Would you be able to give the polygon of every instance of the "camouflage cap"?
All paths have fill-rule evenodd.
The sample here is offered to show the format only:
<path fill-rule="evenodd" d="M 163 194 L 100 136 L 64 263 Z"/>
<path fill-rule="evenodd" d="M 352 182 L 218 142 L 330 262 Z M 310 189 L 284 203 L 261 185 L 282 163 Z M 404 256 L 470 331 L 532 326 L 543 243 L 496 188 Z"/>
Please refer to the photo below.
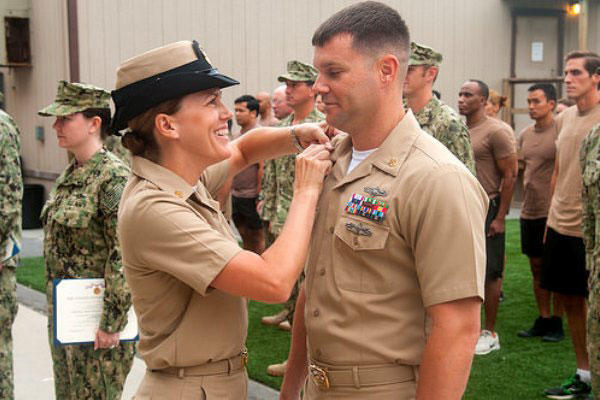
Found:
<path fill-rule="evenodd" d="M 77 83 L 72 83 L 62 80 L 59 83 L 56 97 L 54 102 L 46 107 L 38 111 L 38 114 L 42 116 L 63 116 L 83 111 L 90 108 L 110 108 L 110 92 L 104 89 L 87 84 Z"/>
<path fill-rule="evenodd" d="M 315 81 L 319 72 L 311 65 L 296 60 L 292 60 L 287 63 L 287 73 L 281 75 L 276 79 L 280 82 L 285 82 L 286 80 L 295 81 Z"/>
<path fill-rule="evenodd" d="M 409 61 L 408 65 L 427 65 L 439 67 L 441 63 L 443 58 L 441 54 L 437 52 L 433 49 L 429 47 L 418 44 L 412 41 L 410 46 L 411 52 Z"/>

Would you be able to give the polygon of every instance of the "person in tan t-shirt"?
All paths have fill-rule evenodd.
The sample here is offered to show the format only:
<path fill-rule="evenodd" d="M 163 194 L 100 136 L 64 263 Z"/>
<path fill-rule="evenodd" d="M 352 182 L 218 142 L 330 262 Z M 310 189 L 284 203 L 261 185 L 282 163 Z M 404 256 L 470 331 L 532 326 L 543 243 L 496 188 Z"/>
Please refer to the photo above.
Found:
<path fill-rule="evenodd" d="M 516 146 L 512 130 L 504 123 L 494 118 L 486 116 L 485 111 L 489 90 L 486 84 L 479 80 L 471 80 L 464 83 L 460 88 L 458 104 L 460 114 L 465 115 L 473 148 L 478 179 L 484 188 L 490 200 L 490 204 L 486 221 L 486 258 L 485 325 L 481 333 L 475 350 L 476 354 L 483 355 L 500 349 L 499 336 L 494 330 L 502 285 L 502 279 L 504 266 L 505 236 L 505 217 L 509 210 L 517 172 Z"/>
<path fill-rule="evenodd" d="M 264 162 L 260 161 L 251 165 L 233 177 L 231 194 L 232 202 L 232 218 L 242 238 L 244 249 L 260 254 L 265 250 L 265 241 L 262 222 L 256 210 L 264 168 Z M 237 138 L 258 126 L 257 120 L 259 113 L 259 101 L 250 95 L 244 95 L 234 99 L 234 109 L 236 122 L 241 128 Z"/>
<path fill-rule="evenodd" d="M 305 381 L 304 399 L 385 400 L 436 399 L 459 400 L 464 392 L 478 335 L 484 280 L 484 223 L 488 199 L 477 179 L 445 146 L 421 129 L 411 110 L 405 112 L 402 101 L 402 88 L 406 72 L 410 40 L 407 27 L 396 10 L 379 2 L 362 2 L 342 9 L 327 20 L 313 33 L 314 65 L 320 70 L 313 89 L 323 97 L 328 125 L 349 133 L 333 138 L 335 164 L 327 178 L 319 201 L 306 268 L 306 279 L 298 297 L 290 354 L 280 398 L 298 400 Z"/>
<path fill-rule="evenodd" d="M 524 162 L 524 202 L 521 210 L 520 227 L 522 253 L 528 256 L 533 279 L 533 290 L 539 312 L 539 316 L 530 329 L 519 331 L 517 336 L 524 337 L 541 337 L 545 341 L 555 342 L 563 339 L 562 308 L 557 300 L 557 296 L 552 296 L 550 292 L 540 287 L 540 280 L 543 258 L 543 241 L 550 199 L 550 183 L 553 171 L 556 150 L 555 143 L 558 133 L 557 126 L 553 116 L 553 110 L 556 104 L 556 90 L 554 85 L 546 83 L 532 85 L 528 90 L 528 107 L 530 117 L 535 120 L 535 124 L 524 129 L 519 136 L 519 148 Z M 551 297 L 554 301 L 554 314 L 551 313 Z"/>
<path fill-rule="evenodd" d="M 130 287 L 140 333 L 139 351 L 147 366 L 147 372 L 135 396 L 136 400 L 151 399 L 246 399 L 247 378 L 245 368 L 248 356 L 244 346 L 247 327 L 246 298 L 269 302 L 281 302 L 288 298 L 292 288 L 305 263 L 311 228 L 324 175 L 330 166 L 327 135 L 316 125 L 298 125 L 293 132 L 288 128 L 260 128 L 229 143 L 227 139 L 227 120 L 233 115 L 221 102 L 221 89 L 239 83 L 215 70 L 196 41 L 180 41 L 149 51 L 124 62 L 117 70 L 116 89 L 112 94 L 116 107 L 113 130 L 129 129 L 123 137 L 124 144 L 133 154 L 132 173 L 119 204 L 118 229 L 126 278 Z M 225 182 L 242 169 L 264 158 L 281 156 L 313 141 L 319 141 L 297 157 L 295 191 L 287 221 L 278 240 L 261 255 L 240 249 L 213 196 Z"/>
<path fill-rule="evenodd" d="M 579 159 L 582 142 L 594 126 L 600 122 L 600 95 L 598 91 L 600 76 L 595 72 L 600 63 L 600 58 L 594 53 L 576 51 L 568 54 L 565 59 L 564 81 L 568 98 L 575 100 L 576 105 L 564 110 L 556 119 L 559 134 L 556 143 L 556 160 L 552 178 L 550 207 L 548 213 L 543 265 L 541 277 L 541 287 L 550 291 L 557 295 L 567 314 L 569 330 L 575 353 L 577 369 L 563 384 L 546 390 L 547 396 L 564 396 L 574 392 L 581 396 L 590 391 L 591 376 L 589 359 L 586 343 L 586 324 L 588 285 L 588 273 L 586 269 L 585 252 L 582 229 L 582 177 Z"/>

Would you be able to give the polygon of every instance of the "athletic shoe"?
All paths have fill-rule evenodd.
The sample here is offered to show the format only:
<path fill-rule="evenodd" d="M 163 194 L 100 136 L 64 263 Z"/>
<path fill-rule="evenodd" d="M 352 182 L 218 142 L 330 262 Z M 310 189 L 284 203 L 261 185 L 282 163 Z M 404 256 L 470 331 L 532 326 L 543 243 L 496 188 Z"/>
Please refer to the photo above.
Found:
<path fill-rule="evenodd" d="M 488 330 L 482 330 L 476 345 L 475 354 L 480 355 L 484 355 L 489 353 L 495 350 L 499 350 L 500 348 L 499 337 L 497 333 L 493 333 Z"/>
<path fill-rule="evenodd" d="M 283 309 L 282 311 L 275 315 L 268 316 L 262 317 L 261 322 L 262 324 L 269 325 L 277 326 L 278 325 L 282 322 L 287 319 L 289 313 L 289 309 Z"/>
<path fill-rule="evenodd" d="M 278 326 L 278 328 L 284 331 L 288 331 L 287 332 L 291 331 L 291 325 L 289 321 L 290 320 L 283 320 Z"/>
<path fill-rule="evenodd" d="M 551 332 L 551 318 L 544 318 L 540 316 L 535 321 L 533 325 L 530 329 L 526 330 L 521 330 L 516 334 L 520 337 L 527 338 L 534 337 L 543 336 Z"/>
<path fill-rule="evenodd" d="M 558 342 L 564 339 L 564 333 L 562 319 L 563 318 L 556 316 L 551 317 L 548 332 L 542 336 L 542 341 L 549 342 Z"/>
<path fill-rule="evenodd" d="M 552 388 L 546 389 L 544 393 L 547 398 L 554 399 L 565 399 L 586 398 L 587 395 L 591 393 L 591 386 L 581 380 L 579 374 L 574 374 L 565 381 L 560 386 Z"/>

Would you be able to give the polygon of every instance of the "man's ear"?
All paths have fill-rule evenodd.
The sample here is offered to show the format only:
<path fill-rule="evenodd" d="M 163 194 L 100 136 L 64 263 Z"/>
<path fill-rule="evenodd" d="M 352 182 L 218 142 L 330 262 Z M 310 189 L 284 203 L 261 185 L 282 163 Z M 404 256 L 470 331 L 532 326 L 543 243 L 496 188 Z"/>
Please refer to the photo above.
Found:
<path fill-rule="evenodd" d="M 426 71 L 426 76 L 433 81 L 434 81 L 436 77 L 439 72 L 439 68 L 435 66 L 430 66 Z"/>
<path fill-rule="evenodd" d="M 397 78 L 398 74 L 399 62 L 398 58 L 392 54 L 387 53 L 380 57 L 377 63 L 378 70 L 380 77 L 381 83 L 388 84 L 394 82 Z"/>
<path fill-rule="evenodd" d="M 158 113 L 155 118 L 155 129 L 158 136 L 168 139 L 175 139 L 179 138 L 179 133 L 175 127 L 174 121 L 172 116 L 162 113 Z"/>

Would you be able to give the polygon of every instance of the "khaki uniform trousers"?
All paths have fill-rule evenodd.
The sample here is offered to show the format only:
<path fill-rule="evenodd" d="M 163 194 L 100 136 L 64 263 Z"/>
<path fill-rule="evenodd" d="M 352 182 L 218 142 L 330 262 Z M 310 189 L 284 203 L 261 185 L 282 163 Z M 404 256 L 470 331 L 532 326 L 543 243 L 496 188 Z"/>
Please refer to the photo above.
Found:
<path fill-rule="evenodd" d="M 214 399 L 225 400 L 245 400 L 247 397 L 247 388 L 248 378 L 245 368 L 230 374 L 225 374 L 202 376 L 186 376 L 181 378 L 175 375 L 147 370 L 143 380 L 136 394 L 133 398 L 135 400 L 210 400 Z"/>

